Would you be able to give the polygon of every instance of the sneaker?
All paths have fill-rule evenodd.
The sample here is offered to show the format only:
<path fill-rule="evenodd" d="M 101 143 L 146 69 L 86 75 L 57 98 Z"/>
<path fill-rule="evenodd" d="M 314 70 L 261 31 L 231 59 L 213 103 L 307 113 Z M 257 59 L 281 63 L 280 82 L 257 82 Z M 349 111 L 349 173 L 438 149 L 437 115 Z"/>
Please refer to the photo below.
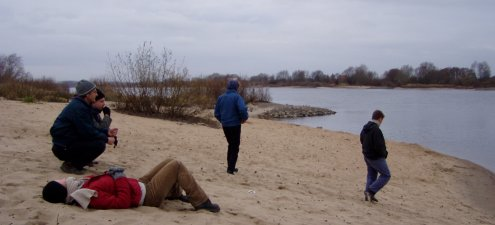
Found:
<path fill-rule="evenodd" d="M 60 168 L 63 172 L 73 174 L 80 175 L 84 174 L 84 169 L 79 169 L 75 167 L 69 162 L 63 162 L 63 163 Z"/>
<path fill-rule="evenodd" d="M 209 199 L 207 201 L 196 207 L 195 206 L 195 210 L 200 210 L 202 209 L 210 211 L 215 213 L 220 211 L 220 207 L 216 204 L 212 203 Z"/>
<path fill-rule="evenodd" d="M 238 172 L 238 168 L 233 169 L 235 170 L 231 170 L 227 169 L 227 173 L 234 175 L 234 173 L 237 173 Z"/>
<path fill-rule="evenodd" d="M 365 196 L 365 201 L 369 201 L 368 200 L 373 203 L 379 202 L 378 201 L 375 197 L 373 193 L 366 191 L 364 192 Z"/>

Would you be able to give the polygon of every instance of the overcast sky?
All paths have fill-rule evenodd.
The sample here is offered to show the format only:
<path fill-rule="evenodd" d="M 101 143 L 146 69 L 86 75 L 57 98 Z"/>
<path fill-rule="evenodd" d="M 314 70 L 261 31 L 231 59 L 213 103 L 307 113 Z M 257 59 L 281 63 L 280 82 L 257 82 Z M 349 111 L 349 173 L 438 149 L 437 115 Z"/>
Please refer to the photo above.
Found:
<path fill-rule="evenodd" d="M 183 62 L 192 76 L 220 73 L 231 73 L 250 76 L 262 73 L 275 74 L 282 70 L 294 71 L 300 69 L 309 71 L 320 70 L 329 74 L 342 72 L 349 67 L 363 64 L 380 75 L 388 69 L 409 65 L 415 68 L 422 62 L 431 62 L 438 68 L 454 66 L 469 67 L 475 61 L 487 61 L 494 74 L 495 68 L 495 1 L 491 0 L 258 0 L 142 0 L 138 1 L 118 0 L 0 0 L 0 55 L 16 54 L 22 57 L 25 69 L 35 77 L 47 76 L 59 80 L 73 80 L 96 78 L 108 73 L 108 61 L 118 53 L 133 52 L 146 41 L 150 41 L 158 53 L 163 48 L 169 49 L 175 58 Z"/>

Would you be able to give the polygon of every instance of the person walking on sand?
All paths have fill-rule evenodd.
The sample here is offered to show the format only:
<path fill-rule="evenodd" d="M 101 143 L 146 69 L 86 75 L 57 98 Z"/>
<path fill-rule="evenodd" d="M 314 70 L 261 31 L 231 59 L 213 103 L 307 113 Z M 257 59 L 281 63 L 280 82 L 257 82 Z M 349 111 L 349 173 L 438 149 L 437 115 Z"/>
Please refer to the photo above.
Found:
<path fill-rule="evenodd" d="M 365 201 L 369 201 L 373 203 L 378 202 L 375 196 L 388 182 L 390 180 L 391 176 L 386 160 L 388 155 L 383 134 L 379 127 L 383 122 L 384 116 L 383 112 L 379 110 L 375 110 L 372 115 L 372 120 L 365 124 L 360 134 L 360 141 L 362 145 L 362 151 L 367 168 L 367 176 L 365 189 L 364 193 L 365 197 Z"/>
<path fill-rule="evenodd" d="M 246 105 L 243 98 L 238 93 L 239 83 L 235 78 L 227 81 L 227 89 L 225 93 L 218 97 L 215 107 L 214 115 L 221 124 L 228 144 L 227 159 L 228 166 L 227 167 L 227 173 L 232 174 L 239 171 L 236 167 L 240 143 L 241 126 L 249 117 Z"/>
<path fill-rule="evenodd" d="M 52 137 L 52 151 L 55 156 L 63 162 L 60 168 L 63 172 L 77 174 L 84 174 L 84 166 L 89 165 L 95 159 L 105 151 L 105 144 L 111 145 L 115 143 L 115 138 L 118 132 L 117 128 L 110 129 L 102 128 L 100 129 L 95 126 L 92 115 L 92 105 L 95 101 L 97 94 L 96 85 L 89 81 L 85 80 L 80 80 L 76 86 L 76 95 L 57 117 L 50 129 L 50 133 Z"/>
<path fill-rule="evenodd" d="M 76 204 L 83 208 L 106 209 L 123 209 L 144 206 L 160 207 L 164 199 L 173 200 L 179 200 L 192 204 L 195 210 L 199 210 L 203 209 L 212 212 L 220 212 L 220 207 L 216 204 L 212 203 L 201 187 L 197 183 L 192 175 L 180 161 L 173 159 L 166 159 L 157 165 L 145 175 L 138 179 L 125 177 L 124 169 L 119 167 L 112 167 L 102 175 L 79 178 L 70 177 L 57 180 L 49 181 L 44 187 L 42 193 L 43 199 L 51 203 L 55 203 Z M 186 195 L 181 194 L 184 189 Z"/>

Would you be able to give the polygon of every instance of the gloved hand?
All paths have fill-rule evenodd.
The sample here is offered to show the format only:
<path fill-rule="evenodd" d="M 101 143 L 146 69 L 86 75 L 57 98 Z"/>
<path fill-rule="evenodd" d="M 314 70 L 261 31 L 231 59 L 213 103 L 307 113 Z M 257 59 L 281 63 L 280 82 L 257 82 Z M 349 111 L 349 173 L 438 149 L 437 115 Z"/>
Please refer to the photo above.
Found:
<path fill-rule="evenodd" d="M 106 106 L 101 110 L 103 111 L 104 115 L 106 115 L 110 116 L 111 112 L 110 108 Z"/>
<path fill-rule="evenodd" d="M 114 179 L 120 178 L 121 177 L 125 177 L 124 170 L 123 168 L 115 166 L 111 166 L 107 172 L 107 174 L 111 175 Z"/>

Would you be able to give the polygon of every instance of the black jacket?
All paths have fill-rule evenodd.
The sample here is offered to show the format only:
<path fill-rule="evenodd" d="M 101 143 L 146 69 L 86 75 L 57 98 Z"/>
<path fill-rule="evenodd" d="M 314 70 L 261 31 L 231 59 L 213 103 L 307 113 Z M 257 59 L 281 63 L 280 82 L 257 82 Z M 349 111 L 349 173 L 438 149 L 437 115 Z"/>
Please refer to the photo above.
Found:
<path fill-rule="evenodd" d="M 360 135 L 360 141 L 362 145 L 362 149 L 363 155 L 367 158 L 372 159 L 387 158 L 388 152 L 387 152 L 384 138 L 383 134 L 378 125 L 374 121 L 370 121 L 365 125 L 364 125 Z"/>

